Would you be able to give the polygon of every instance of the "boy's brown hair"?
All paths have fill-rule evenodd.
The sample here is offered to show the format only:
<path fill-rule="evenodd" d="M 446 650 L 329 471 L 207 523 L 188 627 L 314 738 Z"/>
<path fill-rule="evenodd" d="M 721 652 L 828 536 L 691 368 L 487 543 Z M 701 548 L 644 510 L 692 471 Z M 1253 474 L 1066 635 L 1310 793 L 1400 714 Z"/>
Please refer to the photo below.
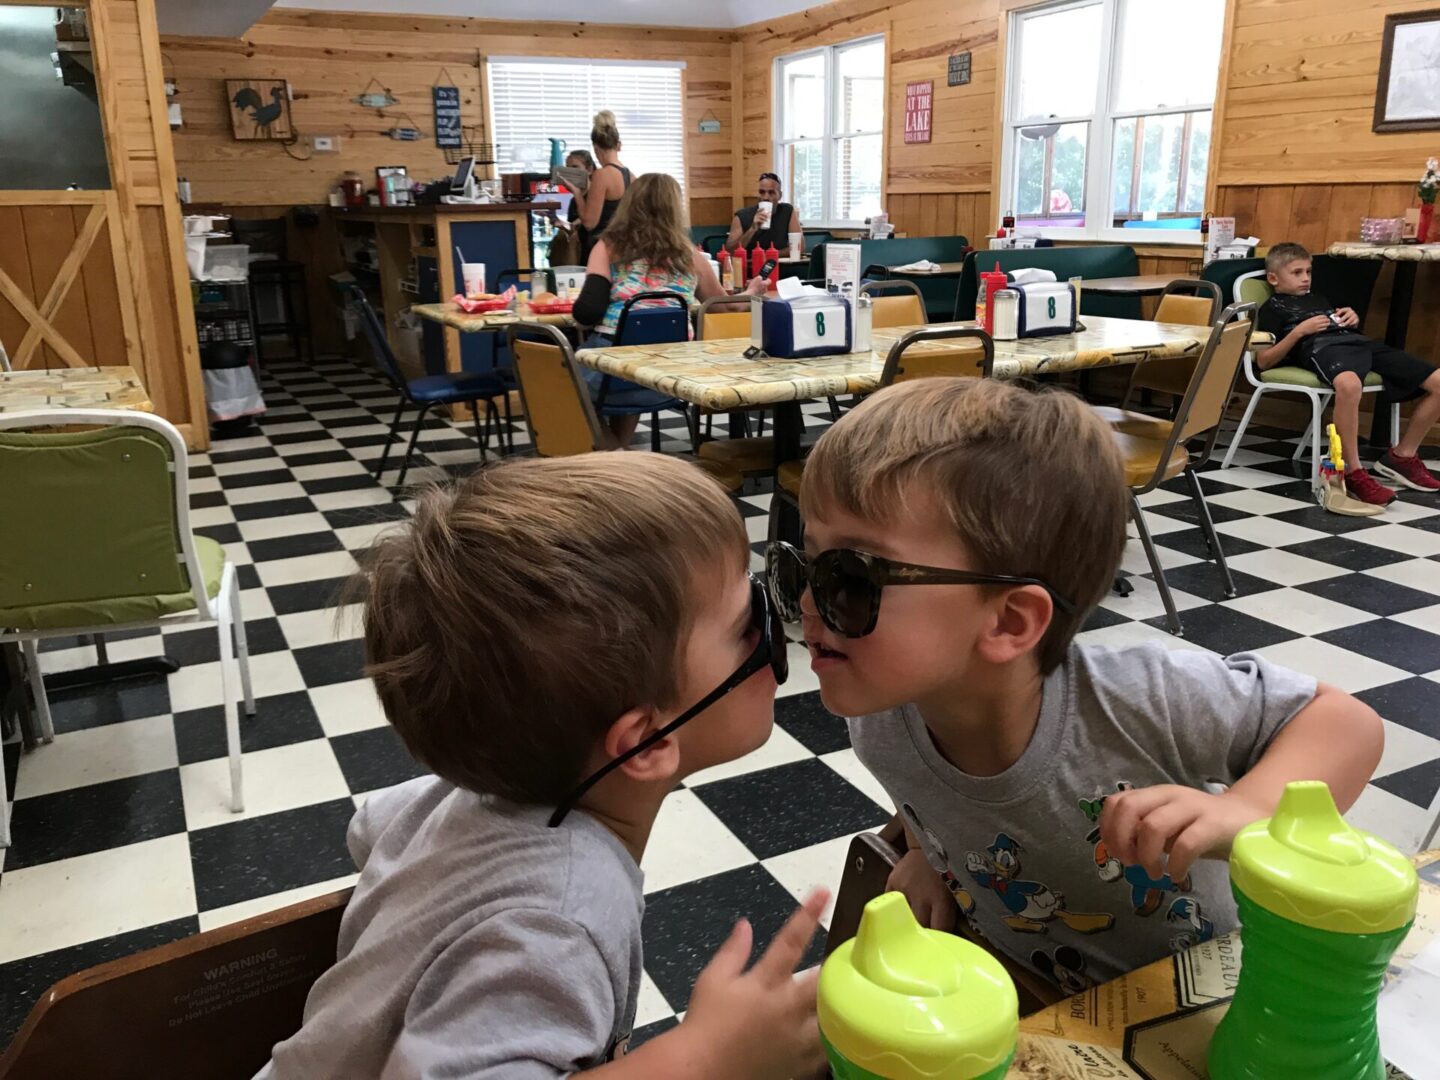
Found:
<path fill-rule="evenodd" d="M 602 453 L 565 458 L 520 460 L 484 469 L 448 489 L 431 489 L 420 496 L 412 525 L 375 546 L 362 571 L 369 590 L 364 613 L 367 668 L 389 720 L 417 760 L 457 786 L 526 803 L 555 804 L 574 788 L 598 739 L 623 712 L 637 706 L 671 707 L 680 691 L 681 660 L 697 608 L 730 570 L 743 571 L 750 555 L 746 533 L 734 504 L 712 479 L 689 463 L 653 453 Z"/>
<path fill-rule="evenodd" d="M 1031 390 L 991 379 L 935 377 L 904 382 L 875 394 L 843 417 L 819 439 L 805 467 L 801 505 L 807 511 L 830 500 L 851 513 L 874 522 L 898 516 L 915 494 L 932 493 L 980 572 L 1036 577 L 1076 606 L 1072 616 L 1057 608 L 1037 651 L 1042 673 L 1056 668 L 1087 615 L 1111 587 L 1125 541 L 1127 494 L 1122 463 L 1110 429 L 1081 400 L 1066 392 Z"/>
<path fill-rule="evenodd" d="M 1299 260 L 1311 260 L 1312 256 L 1305 247 L 1298 243 L 1292 242 L 1284 242 L 1272 246 L 1267 253 L 1265 263 L 1265 269 L 1267 273 L 1275 273 L 1282 269 L 1290 263 Z"/>

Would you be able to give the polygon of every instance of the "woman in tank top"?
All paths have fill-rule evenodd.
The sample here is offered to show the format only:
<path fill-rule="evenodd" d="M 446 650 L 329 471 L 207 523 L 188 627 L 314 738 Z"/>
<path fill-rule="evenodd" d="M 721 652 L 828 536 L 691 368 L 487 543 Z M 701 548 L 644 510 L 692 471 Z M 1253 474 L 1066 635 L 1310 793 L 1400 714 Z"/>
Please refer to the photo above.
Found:
<path fill-rule="evenodd" d="M 789 234 L 802 232 L 802 225 L 798 213 L 792 204 L 781 202 L 782 189 L 779 178 L 775 173 L 767 172 L 760 175 L 758 189 L 759 203 L 769 203 L 771 207 L 768 216 L 760 212 L 760 205 L 741 207 L 735 212 L 725 246 L 732 251 L 742 247 L 748 249 L 758 244 L 762 247 L 773 245 L 783 255 L 788 254 Z"/>
<path fill-rule="evenodd" d="M 587 260 L 597 241 L 613 217 L 622 197 L 632 181 L 632 174 L 618 161 L 621 144 L 613 112 L 605 110 L 595 114 L 591 135 L 594 152 L 600 166 L 590 175 L 588 187 L 583 192 L 570 188 L 583 232 L 582 261 Z"/>
<path fill-rule="evenodd" d="M 669 291 L 684 297 L 688 304 L 727 294 L 707 257 L 691 242 L 679 184 L 667 174 L 647 174 L 637 178 L 624 197 L 606 235 L 597 242 L 587 264 L 587 278 L 572 311 L 577 323 L 594 328 L 583 347 L 602 348 L 613 344 L 619 316 L 626 300 L 642 292 Z M 604 404 L 636 409 L 633 414 L 604 417 L 616 447 L 627 447 L 637 427 L 640 413 L 674 404 L 671 398 L 612 375 L 605 387 Z M 581 370 L 593 397 L 598 395 L 606 376 L 586 367 Z M 744 298 L 748 303 L 748 294 L 763 294 L 767 282 L 758 277 L 751 281 Z"/>

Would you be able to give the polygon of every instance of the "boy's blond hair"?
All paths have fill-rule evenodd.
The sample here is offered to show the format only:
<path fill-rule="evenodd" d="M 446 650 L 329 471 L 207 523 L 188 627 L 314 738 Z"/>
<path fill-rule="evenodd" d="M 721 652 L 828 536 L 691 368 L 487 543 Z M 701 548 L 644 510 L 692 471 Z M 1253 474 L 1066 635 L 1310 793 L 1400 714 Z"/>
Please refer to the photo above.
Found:
<path fill-rule="evenodd" d="M 634 706 L 672 707 L 679 693 L 683 653 L 696 613 L 730 573 L 744 572 L 750 551 L 737 509 L 715 482 L 688 462 L 648 453 L 604 453 L 553 459 L 523 459 L 482 470 L 450 488 L 422 493 L 411 526 L 376 545 L 366 561 L 365 647 L 368 668 L 387 716 L 416 760 L 459 787 L 527 803 L 555 804 L 577 784 L 597 741 L 615 720 Z"/>
<path fill-rule="evenodd" d="M 1300 260 L 1312 260 L 1312 255 L 1303 245 L 1293 242 L 1284 242 L 1272 246 L 1267 253 L 1265 263 L 1265 269 L 1267 273 L 1276 273 L 1292 262 Z"/>
<path fill-rule="evenodd" d="M 1112 585 L 1125 539 L 1127 493 L 1120 456 L 1109 428 L 1081 400 L 1066 392 L 1028 390 L 992 379 L 934 377 L 907 381 L 876 393 L 847 414 L 819 439 L 803 473 L 802 507 L 807 514 L 831 500 L 850 513 L 877 522 L 900 516 L 910 499 L 933 495 L 979 572 L 1038 577 L 1076 606 L 1071 616 L 1056 608 L 1037 654 L 1043 673 L 1058 665 L 1088 613 Z"/>

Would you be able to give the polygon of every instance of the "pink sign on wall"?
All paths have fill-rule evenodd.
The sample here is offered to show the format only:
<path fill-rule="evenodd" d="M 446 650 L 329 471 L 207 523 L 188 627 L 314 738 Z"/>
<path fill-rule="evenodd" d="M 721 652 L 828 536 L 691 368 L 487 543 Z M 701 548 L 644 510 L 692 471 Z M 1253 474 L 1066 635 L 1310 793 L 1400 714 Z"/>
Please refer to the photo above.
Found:
<path fill-rule="evenodd" d="M 905 126 L 904 142 L 909 143 L 927 143 L 931 141 L 931 132 L 933 81 L 907 83 L 906 88 Z"/>

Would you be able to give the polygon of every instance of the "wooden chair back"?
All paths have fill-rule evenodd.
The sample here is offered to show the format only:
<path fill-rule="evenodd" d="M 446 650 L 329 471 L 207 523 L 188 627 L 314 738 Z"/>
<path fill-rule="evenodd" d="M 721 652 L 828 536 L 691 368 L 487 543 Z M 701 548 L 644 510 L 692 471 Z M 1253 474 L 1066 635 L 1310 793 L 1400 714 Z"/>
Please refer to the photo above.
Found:
<path fill-rule="evenodd" d="M 0 1061 L 2 1080 L 55 1080 L 62 1077 L 104 1077 L 115 1080 L 184 1076 L 189 1080 L 245 1080 L 268 1062 L 273 1046 L 299 1030 L 308 993 L 315 980 L 335 962 L 339 924 L 352 890 L 346 889 L 81 971 L 56 983 L 40 999 Z"/>
<path fill-rule="evenodd" d="M 595 451 L 603 446 L 600 424 L 587 387 L 581 377 L 569 342 L 557 328 L 545 324 L 522 322 L 510 326 L 508 338 L 527 425 L 536 454 L 543 457 L 567 456 Z"/>
<path fill-rule="evenodd" d="M 1213 282 L 1197 279 L 1176 279 L 1166 286 L 1160 297 L 1153 321 L 1195 326 L 1212 326 L 1222 307 L 1222 296 L 1218 285 Z"/>
<path fill-rule="evenodd" d="M 873 304 L 872 317 L 872 329 L 882 329 L 903 326 L 926 325 L 928 320 L 924 299 L 918 287 L 910 280 L 893 279 L 865 283 L 860 290 L 861 295 L 870 295 Z"/>
<path fill-rule="evenodd" d="M 1252 304 L 1228 306 L 1216 321 L 1205 350 L 1197 364 L 1195 374 L 1179 408 L 1174 426 L 1178 443 L 1183 444 L 1203 434 L 1216 432 L 1223 418 L 1240 363 L 1248 344 L 1254 325 L 1255 309 Z"/>
<path fill-rule="evenodd" d="M 882 388 L 897 382 L 923 377 L 989 377 L 993 368 L 994 351 L 993 340 L 982 329 L 950 326 L 911 331 L 895 343 L 888 353 L 880 382 Z M 921 351 L 914 348 L 919 343 L 950 339 L 969 339 L 960 347 Z"/>

